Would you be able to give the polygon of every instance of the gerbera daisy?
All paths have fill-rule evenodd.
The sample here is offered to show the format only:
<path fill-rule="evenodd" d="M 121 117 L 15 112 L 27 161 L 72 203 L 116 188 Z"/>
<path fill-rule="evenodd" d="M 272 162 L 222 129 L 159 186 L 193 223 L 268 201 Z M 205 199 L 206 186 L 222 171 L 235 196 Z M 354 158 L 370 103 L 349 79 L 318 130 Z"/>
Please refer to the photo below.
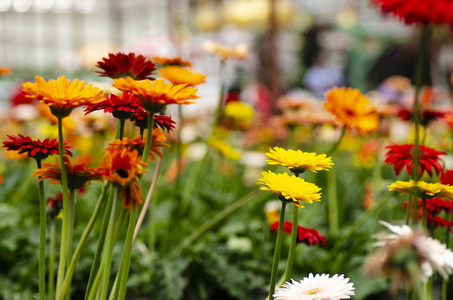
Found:
<path fill-rule="evenodd" d="M 208 144 L 215 149 L 223 156 L 229 159 L 236 161 L 240 159 L 241 153 L 237 150 L 233 149 L 228 143 L 221 139 L 217 138 L 213 136 L 208 140 Z"/>
<path fill-rule="evenodd" d="M 360 90 L 356 89 L 341 87 L 343 88 L 335 88 L 328 91 L 326 95 L 326 100 L 323 104 L 326 110 L 327 110 L 336 116 L 338 121 L 346 126 L 349 130 L 356 129 L 360 134 L 364 135 L 378 131 L 378 115 L 374 106 L 370 106 L 370 99 L 361 94 Z"/>
<path fill-rule="evenodd" d="M 145 57 L 141 55 L 136 56 L 135 53 L 124 54 L 120 52 L 115 54 L 109 53 L 109 58 L 102 58 L 103 61 L 99 61 L 96 66 L 102 69 L 104 71 L 95 71 L 101 75 L 99 76 L 109 77 L 113 79 L 118 78 L 125 77 L 130 77 L 136 80 L 153 79 L 151 75 L 155 70 L 155 64 L 151 61 L 147 61 Z"/>
<path fill-rule="evenodd" d="M 104 96 L 104 100 L 97 103 L 93 103 L 86 105 L 84 110 L 86 115 L 95 111 L 102 110 L 106 113 L 112 113 L 113 117 L 120 119 L 128 119 L 132 117 L 134 113 L 141 109 L 141 104 L 140 99 L 136 96 L 132 94 L 126 92 L 120 97 L 112 93 L 110 96 Z"/>
<path fill-rule="evenodd" d="M 126 148 L 122 149 L 116 149 L 106 152 L 99 168 L 99 172 L 102 176 L 102 177 L 118 187 L 124 188 L 130 185 L 134 181 L 138 181 L 138 179 L 142 174 L 146 172 L 146 168 L 147 164 L 141 160 L 139 153 L 137 150 L 130 151 Z"/>
<path fill-rule="evenodd" d="M 414 148 L 413 144 L 404 144 L 400 145 L 396 144 L 393 144 L 386 147 L 389 150 L 386 155 L 385 163 L 393 165 L 396 175 L 399 175 L 401 171 L 405 168 L 408 174 L 412 174 L 413 169 L 414 165 L 413 148 Z M 418 173 L 421 177 L 425 171 L 432 177 L 434 171 L 438 176 L 443 173 L 443 167 L 439 163 L 441 160 L 440 155 L 447 155 L 447 153 L 433 149 L 423 145 L 419 145 L 420 152 L 419 156 L 420 161 Z"/>
<path fill-rule="evenodd" d="M 421 125 L 425 127 L 429 125 L 432 122 L 436 120 L 445 116 L 445 112 L 430 110 L 425 109 L 421 114 L 420 117 L 420 125 Z M 403 109 L 398 112 L 398 118 L 399 116 L 402 120 L 409 121 L 413 121 L 414 117 L 412 112 L 406 109 Z"/>
<path fill-rule="evenodd" d="M 144 109 L 151 113 L 159 113 L 169 104 L 187 104 L 194 103 L 188 99 L 196 99 L 200 97 L 195 94 L 198 90 L 185 85 L 187 84 L 174 85 L 170 83 L 165 84 L 163 80 L 159 80 L 149 81 L 151 80 L 137 81 L 129 77 L 125 79 L 123 78 L 114 79 L 113 86 L 126 92 L 129 92 L 139 97 L 142 103 Z"/>
<path fill-rule="evenodd" d="M 291 201 L 295 205 L 303 208 L 299 201 L 309 203 L 313 203 L 313 201 L 320 201 L 321 195 L 320 191 L 321 189 L 314 184 L 307 182 L 303 179 L 295 176 L 294 175 L 290 176 L 286 173 L 280 174 L 276 174 L 270 171 L 265 172 L 261 172 L 262 178 L 257 181 L 264 186 L 260 189 L 273 192 L 278 195 L 280 200 Z"/>
<path fill-rule="evenodd" d="M 277 146 L 272 149 L 270 149 L 270 153 L 265 153 L 272 160 L 267 160 L 268 164 L 273 165 L 278 165 L 282 166 L 287 167 L 294 173 L 302 173 L 307 170 L 315 172 L 322 170 L 327 170 L 332 167 L 333 163 L 331 157 L 327 157 L 325 154 L 317 155 L 313 153 L 302 152 L 301 150 L 286 150 Z"/>
<path fill-rule="evenodd" d="M 439 179 L 442 184 L 451 185 L 453 185 L 453 170 L 447 170 L 447 171 L 443 173 L 441 177 Z"/>
<path fill-rule="evenodd" d="M 444 210 L 448 215 L 453 209 L 453 203 L 449 200 L 445 200 L 438 198 L 432 198 L 426 200 L 427 220 L 427 224 L 449 228 L 453 225 L 453 222 L 445 219 L 438 215 Z M 422 199 L 418 199 L 418 221 L 422 220 L 423 212 Z M 403 205 L 406 209 L 408 205 L 408 201 L 405 201 Z"/>
<path fill-rule="evenodd" d="M 86 105 L 92 103 L 98 102 L 104 94 L 98 88 L 94 88 L 91 83 L 85 87 L 85 81 L 79 81 L 76 79 L 72 82 L 63 76 L 58 78 L 56 82 L 54 79 L 47 82 L 42 78 L 36 75 L 36 83 L 27 82 L 23 83 L 24 91 L 30 94 L 30 97 L 37 97 L 42 102 L 49 105 L 53 115 L 60 118 L 67 117 L 75 107 Z"/>
<path fill-rule="evenodd" d="M 208 41 L 203 44 L 203 49 L 207 52 L 218 55 L 219 56 L 221 60 L 225 60 L 233 58 L 234 59 L 242 60 L 247 58 L 248 56 L 248 51 L 246 45 L 242 44 L 238 45 L 234 47 L 230 47 L 209 41 Z"/>
<path fill-rule="evenodd" d="M 176 122 L 174 121 L 169 117 L 164 115 L 154 114 L 154 123 L 153 128 L 159 128 L 168 132 L 172 131 L 175 127 Z M 149 114 L 140 104 L 140 108 L 135 112 L 134 113 L 130 121 L 134 121 L 136 126 L 143 130 L 147 129 L 148 125 L 148 120 Z"/>
<path fill-rule="evenodd" d="M 344 275 L 340 275 L 336 274 L 331 277 L 327 274 L 317 274 L 314 276 L 311 272 L 308 277 L 304 277 L 299 283 L 291 278 L 291 282 L 284 283 L 282 287 L 279 288 L 273 296 L 275 300 L 330 300 L 349 299 L 351 295 L 355 295 L 354 289 L 354 284 L 349 282 L 349 278 L 345 278 Z"/>
<path fill-rule="evenodd" d="M 39 140 L 32 140 L 30 137 L 21 135 L 19 134 L 18 136 L 12 135 L 7 135 L 9 140 L 3 142 L 3 147 L 5 147 L 9 150 L 15 151 L 19 151 L 18 154 L 26 153 L 30 157 L 41 160 L 47 158 L 48 156 L 58 154 L 59 150 L 58 141 L 55 139 L 50 140 L 48 138 L 42 141 L 38 139 Z M 73 156 L 70 150 L 73 147 L 66 144 L 70 143 L 66 141 L 64 144 L 64 151 L 66 155 Z"/>
<path fill-rule="evenodd" d="M 189 67 L 192 65 L 190 61 L 184 60 L 182 58 L 178 57 L 160 57 L 154 56 L 156 57 L 153 57 L 154 62 L 159 65 L 164 67 L 165 66 L 172 66 Z"/>
<path fill-rule="evenodd" d="M 249 104 L 238 101 L 230 101 L 225 105 L 224 114 L 226 117 L 239 121 L 248 121 L 253 119 L 255 115 L 255 113 L 254 108 L 250 105 Z"/>
<path fill-rule="evenodd" d="M 204 83 L 206 79 L 206 75 L 202 73 L 198 73 L 192 70 L 187 69 L 177 66 L 167 66 L 160 69 L 159 71 L 162 77 L 170 82 L 174 84 L 186 84 L 190 86 L 195 86 Z"/>
<path fill-rule="evenodd" d="M 142 140 L 142 136 L 138 136 L 132 140 L 127 137 L 123 137 L 122 139 L 117 139 L 109 143 L 105 150 L 110 152 L 114 151 L 118 151 L 123 149 L 127 149 L 129 151 L 137 150 L 141 156 L 141 154 L 145 145 L 145 140 Z M 155 160 L 158 157 L 162 158 L 162 152 L 161 147 L 170 147 L 170 145 L 166 144 L 167 139 L 164 133 L 160 129 L 156 128 L 153 131 L 153 139 L 151 143 L 150 150 L 148 156 L 151 160 Z"/>
<path fill-rule="evenodd" d="M 91 180 L 100 180 L 102 179 L 98 171 L 98 168 L 91 167 L 87 167 L 87 161 L 83 159 L 79 159 L 72 163 L 70 162 L 68 157 L 65 157 L 65 163 L 68 183 L 68 187 L 70 190 L 74 190 L 83 188 L 87 182 L 89 185 Z M 43 168 L 38 169 L 30 176 L 40 177 L 38 181 L 39 182 L 45 179 L 50 179 L 52 184 L 57 184 L 61 183 L 61 169 L 58 158 L 55 159 L 55 164 L 51 163 L 43 163 Z"/>
<path fill-rule="evenodd" d="M 389 186 L 389 191 L 396 191 L 402 194 L 414 194 L 416 197 L 418 193 L 423 193 L 426 198 L 430 198 L 437 197 L 442 198 L 453 199 L 453 186 L 446 185 L 439 183 L 428 183 L 421 181 L 416 182 L 413 180 L 408 181 L 397 181 L 393 183 Z"/>
<path fill-rule="evenodd" d="M 449 0 L 420 0 L 416 1 L 398 0 L 372 0 L 372 3 L 380 7 L 382 11 L 386 14 L 390 13 L 403 20 L 407 24 L 419 23 L 422 24 L 446 24 L 453 25 L 453 3 Z"/>
<path fill-rule="evenodd" d="M 306 244 L 307 245 L 311 245 L 320 244 L 324 245 L 326 244 L 326 240 L 324 236 L 320 234 L 317 230 L 300 226 L 298 226 L 297 235 L 298 233 L 298 242 L 302 242 Z M 292 234 L 292 222 L 286 221 L 284 223 L 283 229 L 283 233 L 287 233 Z M 276 231 L 278 231 L 279 222 L 278 221 L 271 224 L 271 230 Z"/>

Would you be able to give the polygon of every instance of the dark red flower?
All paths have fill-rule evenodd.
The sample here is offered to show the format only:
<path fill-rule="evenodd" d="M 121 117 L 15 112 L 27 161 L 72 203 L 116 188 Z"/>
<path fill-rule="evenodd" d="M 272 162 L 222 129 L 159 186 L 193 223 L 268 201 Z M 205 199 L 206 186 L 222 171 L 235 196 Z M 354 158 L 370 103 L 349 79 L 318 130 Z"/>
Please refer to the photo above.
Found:
<path fill-rule="evenodd" d="M 38 98 L 28 97 L 26 96 L 29 95 L 29 94 L 23 91 L 23 87 L 22 86 L 18 86 L 14 91 L 10 99 L 10 102 L 13 107 L 16 106 L 24 104 L 30 104 L 37 103 Z"/>
<path fill-rule="evenodd" d="M 311 228 L 307 228 L 300 226 L 298 226 L 298 242 L 302 242 L 308 245 L 312 245 L 319 244 L 325 245 L 326 244 L 326 240 L 324 236 L 320 234 L 317 230 Z M 292 234 L 292 222 L 286 221 L 285 220 L 283 227 L 283 233 L 287 233 Z M 272 224 L 271 225 L 271 230 L 276 231 L 278 231 L 279 222 L 278 221 Z"/>
<path fill-rule="evenodd" d="M 421 114 L 420 121 L 420 125 L 427 127 L 431 122 L 444 117 L 445 113 L 440 111 L 428 110 L 424 110 Z M 403 109 L 398 112 L 398 117 L 399 117 L 403 120 L 408 121 L 412 121 L 414 120 L 412 112 L 408 110 L 404 109 Z"/>
<path fill-rule="evenodd" d="M 3 147 L 5 147 L 9 150 L 15 151 L 19 151 L 19 154 L 26 153 L 29 155 L 27 156 L 37 159 L 44 159 L 51 155 L 59 154 L 59 147 L 57 139 L 50 140 L 48 138 L 42 141 L 38 139 L 39 140 L 32 140 L 30 137 L 21 135 L 19 134 L 18 136 L 12 135 L 7 135 L 9 140 L 3 142 Z M 64 142 L 64 151 L 66 155 L 73 156 L 70 150 L 73 147 L 66 145 L 70 142 Z"/>
<path fill-rule="evenodd" d="M 174 124 L 177 124 L 170 117 L 163 115 L 154 114 L 154 124 L 153 128 L 157 128 L 158 127 L 163 130 L 167 130 L 167 132 L 171 131 L 175 128 Z M 141 107 L 141 108 L 136 111 L 133 115 L 130 121 L 134 121 L 136 126 L 143 129 L 147 129 L 148 123 L 148 119 L 149 113 Z"/>
<path fill-rule="evenodd" d="M 62 195 L 64 195 L 60 192 L 61 193 L 56 194 L 55 198 L 53 198 L 49 197 L 47 201 L 46 208 L 46 213 L 51 217 L 49 218 L 54 219 L 59 213 L 62 208 Z"/>
<path fill-rule="evenodd" d="M 372 3 L 380 7 L 382 11 L 386 14 L 390 13 L 403 20 L 407 24 L 419 23 L 422 24 L 446 24 L 453 25 L 453 2 L 450 0 L 372 0 Z"/>
<path fill-rule="evenodd" d="M 393 165 L 397 176 L 406 167 L 407 174 L 411 174 L 413 167 L 413 144 L 393 144 L 386 147 L 389 150 L 386 155 L 385 163 Z M 420 157 L 419 174 L 421 177 L 425 170 L 432 178 L 433 168 L 437 175 L 443 174 L 443 168 L 438 161 L 442 161 L 441 160 L 438 155 L 446 155 L 446 153 L 441 151 L 436 150 L 425 146 L 420 144 Z"/>
<path fill-rule="evenodd" d="M 111 113 L 115 118 L 128 119 L 132 117 L 135 112 L 141 109 L 141 103 L 138 97 L 130 93 L 124 92 L 121 97 L 114 94 L 112 94 L 109 96 L 105 96 L 103 101 L 96 103 L 92 103 L 85 106 L 85 115 L 95 111 L 102 110 L 106 113 Z"/>
<path fill-rule="evenodd" d="M 136 56 L 135 53 L 124 54 L 120 52 L 115 54 L 109 53 L 109 58 L 103 58 L 103 61 L 99 61 L 96 66 L 102 69 L 104 71 L 95 71 L 101 75 L 99 76 L 114 78 L 128 77 L 128 76 L 136 80 L 151 79 L 155 79 L 149 76 L 155 71 L 155 64 L 151 61 L 147 61 L 145 57 L 141 55 Z"/>
<path fill-rule="evenodd" d="M 453 222 L 445 219 L 438 215 L 444 210 L 449 215 L 453 210 L 453 204 L 451 201 L 438 198 L 432 198 L 426 200 L 427 219 L 427 223 L 431 225 L 440 226 L 448 228 L 453 226 Z M 418 199 L 418 202 L 413 209 L 417 211 L 416 215 L 418 220 L 422 220 L 423 212 L 423 203 L 422 199 Z M 408 201 L 404 201 L 403 207 L 407 208 L 408 204 Z M 412 212 L 411 215 L 415 215 Z"/>
<path fill-rule="evenodd" d="M 453 185 L 453 170 L 447 170 L 447 171 L 443 173 L 441 177 L 439 179 L 442 184 L 451 185 Z"/>

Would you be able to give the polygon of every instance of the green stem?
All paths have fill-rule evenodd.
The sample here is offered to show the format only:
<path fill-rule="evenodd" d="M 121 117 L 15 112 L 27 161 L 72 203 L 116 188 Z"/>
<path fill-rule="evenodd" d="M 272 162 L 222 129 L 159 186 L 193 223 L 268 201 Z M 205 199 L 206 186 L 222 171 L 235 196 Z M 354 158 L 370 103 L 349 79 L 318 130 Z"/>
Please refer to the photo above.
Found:
<path fill-rule="evenodd" d="M 124 131 L 126 119 L 120 118 L 119 120 L 118 118 L 116 134 L 116 139 L 122 139 L 124 136 Z"/>
<path fill-rule="evenodd" d="M 275 292 L 275 287 L 278 269 L 278 266 L 281 252 L 282 244 L 283 228 L 285 215 L 286 203 L 285 201 L 282 201 L 282 207 L 280 213 L 279 225 L 277 234 L 275 247 L 272 268 L 270 283 L 269 296 L 271 300 L 275 299 L 274 298 L 273 296 Z"/>
<path fill-rule="evenodd" d="M 212 132 L 211 131 L 211 136 L 213 135 L 214 131 L 215 128 L 220 118 L 222 112 L 223 102 L 223 97 L 225 88 L 224 75 L 225 65 L 225 61 L 222 59 L 220 62 L 219 79 L 220 81 L 219 98 L 213 121 L 211 128 Z"/>
<path fill-rule="evenodd" d="M 408 205 L 407 209 L 408 209 L 405 222 L 406 225 L 409 225 L 412 211 L 412 207 L 413 197 L 411 193 L 409 196 Z"/>
<path fill-rule="evenodd" d="M 298 233 L 298 207 L 294 205 L 293 208 L 293 216 L 292 231 L 290 247 L 288 257 L 287 265 L 284 280 L 285 282 L 289 281 L 290 277 L 291 277 L 292 269 L 294 261 L 296 245 L 297 241 Z"/>
<path fill-rule="evenodd" d="M 114 189 L 111 185 L 109 191 L 109 196 L 106 207 L 101 228 L 99 235 L 98 242 L 94 258 L 92 264 L 88 282 L 87 287 L 85 294 L 85 300 L 87 300 L 89 295 L 90 295 L 90 291 L 92 287 L 98 270 L 103 270 L 100 267 L 100 261 L 101 255 L 104 245 L 105 239 L 110 217 L 112 210 L 114 195 Z"/>
<path fill-rule="evenodd" d="M 100 285 L 103 273 L 104 267 L 104 261 L 102 261 L 99 266 L 99 271 L 96 275 L 89 293 L 87 298 L 87 295 L 84 297 L 89 300 L 94 300 L 99 291 L 100 294 L 99 284 Z"/>
<path fill-rule="evenodd" d="M 421 227 L 422 225 L 422 230 L 427 230 L 427 200 L 425 195 L 422 195 L 422 201 L 423 209 L 422 222 Z"/>
<path fill-rule="evenodd" d="M 326 155 L 327 157 L 331 156 L 336 152 L 338 148 L 341 143 L 342 140 L 345 135 L 347 128 L 346 126 L 343 126 L 343 128 L 339 138 L 336 142 L 336 143 L 332 145 L 332 147 L 328 150 Z"/>
<path fill-rule="evenodd" d="M 69 263 L 72 257 L 72 247 L 73 233 L 75 217 L 75 204 L 76 198 L 75 200 L 76 191 L 71 189 L 70 191 L 69 204 L 69 217 L 67 231 L 66 238 L 67 236 L 67 258 L 66 262 L 67 266 L 65 267 L 69 268 Z M 66 299 L 70 300 L 70 290 L 68 290 Z M 59 292 L 61 293 L 62 288 Z M 59 295 L 58 293 L 57 296 Z"/>
<path fill-rule="evenodd" d="M 154 115 L 155 114 L 150 113 L 148 120 L 147 139 L 146 139 L 144 148 L 142 156 L 142 161 L 146 162 L 147 160 L 151 145 L 153 137 L 154 116 Z"/>
<path fill-rule="evenodd" d="M 116 220 L 116 213 L 118 209 L 118 200 L 120 191 L 118 187 L 114 188 L 113 212 L 111 213 L 108 227 L 107 232 L 104 251 L 103 258 L 104 265 L 103 274 L 102 288 L 101 293 L 101 300 L 107 299 L 107 295 L 109 287 L 112 255 L 114 244 L 114 233 L 115 235 L 114 229 Z"/>
<path fill-rule="evenodd" d="M 67 173 L 65 165 L 64 154 L 64 143 L 63 134 L 62 119 L 60 116 L 58 119 L 58 126 L 59 148 L 59 161 L 61 172 L 62 195 L 63 209 L 62 232 L 61 237 L 60 254 L 58 270 L 57 282 L 57 286 L 56 291 L 57 295 L 60 293 L 64 278 L 69 247 L 67 233 L 68 229 L 69 213 L 69 194 L 67 178 Z"/>
<path fill-rule="evenodd" d="M 210 229 L 229 216 L 237 210 L 252 200 L 260 194 L 260 190 L 254 190 L 239 200 L 227 207 L 216 215 L 204 223 L 197 229 L 187 238 L 182 242 L 180 247 L 175 251 L 177 257 L 179 255 L 181 250 L 189 246 L 193 243 L 205 233 Z"/>
<path fill-rule="evenodd" d="M 448 299 L 447 297 L 448 279 L 443 279 L 442 288 L 442 300 L 446 300 Z"/>
<path fill-rule="evenodd" d="M 339 226 L 338 197 L 337 190 L 336 173 L 334 167 L 328 172 L 327 176 L 328 188 L 327 192 L 328 196 L 327 198 L 328 204 L 328 210 L 329 230 L 331 235 L 337 235 L 339 231 Z"/>
<path fill-rule="evenodd" d="M 39 256 L 39 300 L 45 300 L 45 261 L 46 239 L 46 203 L 44 185 L 42 180 L 38 182 L 39 190 L 39 209 L 40 229 L 40 233 Z M 41 159 L 36 159 L 38 169 L 41 169 L 42 167 Z M 39 181 L 41 178 L 39 176 Z"/>
<path fill-rule="evenodd" d="M 133 209 L 130 213 L 130 216 L 125 245 L 121 262 L 121 270 L 122 268 L 121 276 L 119 280 L 119 285 L 118 300 L 122 300 L 125 299 L 126 291 L 126 287 L 129 271 L 131 255 L 132 248 L 132 244 L 134 232 L 137 212 Z"/>
<path fill-rule="evenodd" d="M 179 119 L 180 124 L 179 124 L 177 132 L 177 137 L 178 135 L 176 148 L 177 156 L 177 175 L 175 183 L 177 192 L 179 189 L 180 184 L 181 168 L 182 149 L 182 145 L 181 134 L 184 120 L 182 108 L 182 105 L 178 105 Z"/>
<path fill-rule="evenodd" d="M 49 300 L 53 300 L 54 299 L 55 287 L 55 260 L 56 236 L 55 219 L 51 217 L 50 224 L 50 247 L 49 268 L 49 278 L 48 276 L 49 282 L 48 280 L 49 291 L 48 289 Z"/>
<path fill-rule="evenodd" d="M 61 300 L 64 298 L 65 294 L 69 287 L 72 279 L 72 276 L 75 270 L 76 265 L 90 233 L 99 215 L 105 198 L 106 192 L 108 185 L 109 184 L 105 183 L 101 194 L 99 200 L 83 234 L 75 251 L 65 277 L 61 293 L 58 298 Z"/>

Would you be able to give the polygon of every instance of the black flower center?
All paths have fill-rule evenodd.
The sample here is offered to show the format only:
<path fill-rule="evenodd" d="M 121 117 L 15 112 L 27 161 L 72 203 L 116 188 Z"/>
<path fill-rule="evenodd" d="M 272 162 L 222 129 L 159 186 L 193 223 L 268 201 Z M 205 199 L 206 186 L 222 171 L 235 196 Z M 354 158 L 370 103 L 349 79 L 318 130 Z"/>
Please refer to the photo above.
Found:
<path fill-rule="evenodd" d="M 116 169 L 116 173 L 122 178 L 128 178 L 128 172 L 126 170 L 122 169 L 118 169 L 117 171 Z"/>

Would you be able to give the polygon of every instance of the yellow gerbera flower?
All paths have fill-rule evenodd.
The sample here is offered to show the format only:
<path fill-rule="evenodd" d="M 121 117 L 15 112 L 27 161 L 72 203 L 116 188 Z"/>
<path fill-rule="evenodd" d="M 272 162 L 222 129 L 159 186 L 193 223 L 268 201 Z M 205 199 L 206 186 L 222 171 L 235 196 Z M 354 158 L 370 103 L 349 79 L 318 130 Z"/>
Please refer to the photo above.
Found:
<path fill-rule="evenodd" d="M 212 137 L 208 140 L 208 144 L 215 149 L 223 156 L 230 159 L 236 161 L 240 159 L 241 153 L 238 151 L 233 149 L 229 144 L 222 140 L 215 137 Z"/>
<path fill-rule="evenodd" d="M 150 113 L 156 113 L 161 111 L 169 104 L 187 104 L 194 103 L 188 99 L 194 99 L 201 98 L 196 94 L 197 89 L 189 87 L 185 84 L 174 85 L 170 83 L 165 84 L 163 79 L 153 81 L 149 80 L 137 81 L 129 77 L 126 78 L 118 78 L 114 79 L 113 86 L 123 91 L 132 93 L 141 99 L 143 107 Z"/>
<path fill-rule="evenodd" d="M 272 160 L 267 160 L 268 164 L 273 165 L 278 165 L 282 166 L 287 167 L 294 173 L 302 173 L 307 170 L 314 172 L 322 170 L 326 170 L 332 167 L 333 163 L 331 157 L 328 157 L 324 154 L 317 155 L 314 153 L 303 152 L 300 150 L 286 150 L 282 148 L 278 147 L 274 147 L 274 149 L 270 149 L 270 153 L 265 153 Z"/>
<path fill-rule="evenodd" d="M 416 197 L 419 191 L 426 196 L 431 196 L 427 198 L 435 197 L 453 199 L 453 186 L 441 184 L 442 183 L 428 183 L 421 181 L 416 182 L 413 180 L 408 181 L 397 181 L 393 183 L 388 187 L 390 191 L 396 191 L 402 194 L 415 194 Z"/>
<path fill-rule="evenodd" d="M 184 68 L 177 66 L 167 66 L 160 69 L 159 71 L 162 77 L 167 80 L 174 84 L 186 84 L 190 86 L 195 86 L 204 83 L 206 79 L 206 75 L 202 73 L 196 73 L 195 71 Z"/>
<path fill-rule="evenodd" d="M 370 106 L 370 99 L 361 94 L 360 90 L 356 89 L 341 87 L 343 88 L 334 88 L 327 92 L 326 97 L 326 102 L 323 103 L 324 107 L 330 112 L 336 116 L 338 121 L 346 126 L 351 131 L 354 127 L 360 134 L 364 135 L 378 131 L 378 115 L 374 106 Z"/>
<path fill-rule="evenodd" d="M 295 205 L 303 208 L 299 201 L 302 201 L 308 203 L 319 202 L 321 197 L 320 188 L 314 184 L 307 182 L 303 179 L 293 175 L 288 175 L 287 173 L 277 174 L 270 171 L 260 173 L 264 178 L 259 179 L 257 183 L 265 185 L 261 189 L 273 192 L 277 194 L 281 200 L 291 201 Z"/>
<path fill-rule="evenodd" d="M 253 119 L 255 114 L 253 107 L 251 105 L 238 101 L 231 101 L 231 102 L 226 103 L 224 112 L 225 116 L 239 121 L 247 121 Z"/>
<path fill-rule="evenodd" d="M 57 81 L 51 80 L 47 82 L 40 76 L 36 76 L 36 83 L 27 82 L 23 84 L 23 90 L 27 93 L 29 97 L 37 97 L 42 102 L 48 105 L 55 116 L 62 118 L 67 117 L 75 107 L 97 102 L 101 100 L 103 94 L 101 90 L 92 86 L 92 84 L 85 86 L 85 81 L 79 81 L 76 79 L 72 82 L 63 76 L 59 77 Z"/>
<path fill-rule="evenodd" d="M 240 60 L 247 58 L 248 54 L 248 52 L 247 47 L 243 44 L 238 45 L 234 47 L 230 47 L 209 41 L 206 41 L 203 45 L 204 50 L 207 52 L 212 53 L 217 55 L 221 58 L 219 59 L 225 60 L 230 58 L 234 58 Z"/>

